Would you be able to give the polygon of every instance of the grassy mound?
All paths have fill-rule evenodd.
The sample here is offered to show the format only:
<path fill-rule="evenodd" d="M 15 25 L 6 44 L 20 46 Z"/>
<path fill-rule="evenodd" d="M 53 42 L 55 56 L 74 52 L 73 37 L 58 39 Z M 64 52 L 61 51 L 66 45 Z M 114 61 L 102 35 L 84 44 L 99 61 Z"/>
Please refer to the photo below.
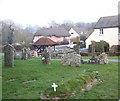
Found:
<path fill-rule="evenodd" d="M 57 98 L 55 97 L 60 98 L 66 98 L 70 96 L 79 90 L 80 91 L 81 91 L 83 87 L 84 89 L 86 84 L 87 84 L 97 76 L 95 72 L 88 72 L 90 73 L 86 72 L 84 73 L 83 73 L 79 76 L 75 78 L 68 81 L 63 82 L 65 81 L 63 81 L 60 83 L 59 84 L 56 92 L 54 92 L 52 88 L 49 88 L 45 90 L 45 91 L 41 96 L 42 99 L 43 95 L 45 99 L 48 99 Z"/>

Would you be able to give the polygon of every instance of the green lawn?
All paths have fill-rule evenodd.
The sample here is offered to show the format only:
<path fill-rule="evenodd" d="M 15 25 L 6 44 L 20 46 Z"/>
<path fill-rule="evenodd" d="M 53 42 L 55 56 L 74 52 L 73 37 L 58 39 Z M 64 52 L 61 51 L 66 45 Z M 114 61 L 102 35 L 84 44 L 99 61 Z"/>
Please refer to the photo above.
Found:
<path fill-rule="evenodd" d="M 0 101 L 2 98 L 2 54 L 0 52 Z"/>
<path fill-rule="evenodd" d="M 118 59 L 119 58 L 120 60 L 120 57 L 118 56 L 108 56 L 108 59 Z M 93 56 L 82 56 L 82 59 L 88 59 L 92 57 Z M 95 57 L 98 58 L 98 56 Z"/>
<path fill-rule="evenodd" d="M 98 99 L 96 98 L 103 99 L 117 99 L 118 97 L 118 63 L 110 63 L 105 65 L 93 64 L 82 64 L 79 68 L 75 67 L 63 66 L 60 62 L 59 60 L 54 60 L 48 65 L 44 65 L 42 64 L 40 59 L 38 58 L 32 58 L 34 59 L 24 60 L 15 60 L 15 66 L 12 68 L 7 68 L 3 66 L 2 68 L 3 70 L 3 87 L 2 85 L 3 91 L 3 99 L 7 99 L 5 98 L 12 99 L 39 99 L 42 92 L 43 94 L 47 89 L 51 88 L 51 84 L 54 82 L 59 85 L 61 82 L 73 81 L 82 74 L 84 70 L 97 70 L 99 73 L 101 81 L 102 79 L 103 81 L 103 83 L 99 83 L 94 86 L 89 92 L 85 92 L 82 94 L 80 94 L 79 90 L 77 90 L 74 96 L 69 97 L 67 98 L 76 99 Z"/>

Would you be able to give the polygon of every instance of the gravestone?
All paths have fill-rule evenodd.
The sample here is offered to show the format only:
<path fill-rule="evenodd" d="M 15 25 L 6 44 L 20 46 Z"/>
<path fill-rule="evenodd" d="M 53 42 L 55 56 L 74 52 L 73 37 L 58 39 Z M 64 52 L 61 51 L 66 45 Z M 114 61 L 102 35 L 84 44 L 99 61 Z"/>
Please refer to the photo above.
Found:
<path fill-rule="evenodd" d="M 29 60 L 30 58 L 31 60 L 32 56 L 30 52 L 30 48 L 29 47 L 27 51 L 28 57 Z"/>
<path fill-rule="evenodd" d="M 100 54 L 99 57 L 99 63 L 102 64 L 107 64 L 108 62 L 108 58 L 106 53 L 104 52 Z"/>
<path fill-rule="evenodd" d="M 45 64 L 50 64 L 50 57 L 49 52 L 46 48 L 42 54 L 42 63 Z"/>
<path fill-rule="evenodd" d="M 50 61 L 53 56 L 53 52 L 50 46 L 49 45 L 46 49 L 48 50 L 50 59 Z"/>
<path fill-rule="evenodd" d="M 96 42 L 95 41 L 91 41 L 92 54 L 92 59 L 91 57 L 88 61 L 88 63 L 94 63 L 92 64 L 97 63 L 98 63 L 97 57 L 96 59 L 95 56 L 95 48 Z"/>
<path fill-rule="evenodd" d="M 76 37 L 76 42 L 78 44 L 73 47 L 76 53 L 79 54 L 80 46 L 80 37 L 78 37 L 80 36 Z"/>
<path fill-rule="evenodd" d="M 61 59 L 61 63 L 64 65 L 74 66 L 79 67 L 81 64 L 81 55 L 78 54 L 74 51 L 70 51 L 72 52 L 64 52 L 64 53 Z"/>
<path fill-rule="evenodd" d="M 14 65 L 14 47 L 11 45 L 9 44 L 5 46 L 4 49 L 4 62 L 5 66 L 9 67 L 13 67 Z"/>
<path fill-rule="evenodd" d="M 22 50 L 22 55 L 21 59 L 24 60 L 28 59 L 27 58 L 27 54 L 28 56 L 27 52 L 27 48 L 25 46 Z"/>

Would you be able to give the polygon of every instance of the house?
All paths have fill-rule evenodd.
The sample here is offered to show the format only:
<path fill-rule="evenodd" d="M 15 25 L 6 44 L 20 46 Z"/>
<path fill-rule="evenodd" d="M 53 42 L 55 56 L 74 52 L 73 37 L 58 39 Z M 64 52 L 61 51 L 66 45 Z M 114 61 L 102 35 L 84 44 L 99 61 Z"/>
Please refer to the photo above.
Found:
<path fill-rule="evenodd" d="M 119 31 L 118 37 L 119 41 L 119 46 L 120 44 L 120 0 L 118 3 L 118 19 Z"/>
<path fill-rule="evenodd" d="M 70 38 L 72 38 L 80 35 L 78 33 L 80 32 L 80 28 L 75 29 L 75 31 L 72 27 L 69 31 L 62 27 L 58 27 L 56 28 L 42 28 L 38 30 L 35 34 L 33 38 L 33 44 L 37 41 L 44 36 L 48 38 L 57 43 L 60 43 L 66 40 L 70 43 Z"/>
<path fill-rule="evenodd" d="M 33 44 L 38 40 L 43 37 L 43 36 L 48 38 L 55 42 L 55 43 L 59 43 L 58 44 L 65 40 L 65 39 L 69 40 L 70 35 L 68 31 L 66 29 L 62 28 L 43 28 L 39 30 L 35 33 L 35 34 L 33 38 Z"/>
<path fill-rule="evenodd" d="M 94 30 L 92 34 L 86 39 L 86 48 L 88 48 L 91 43 L 92 40 L 93 42 L 93 40 L 97 42 L 100 42 L 100 40 L 103 40 L 107 42 L 108 44 L 109 42 L 110 47 L 113 45 L 118 45 L 118 33 L 119 29 L 118 24 L 118 15 L 114 15 L 116 16 L 111 16 L 101 17 L 96 24 L 94 28 Z"/>

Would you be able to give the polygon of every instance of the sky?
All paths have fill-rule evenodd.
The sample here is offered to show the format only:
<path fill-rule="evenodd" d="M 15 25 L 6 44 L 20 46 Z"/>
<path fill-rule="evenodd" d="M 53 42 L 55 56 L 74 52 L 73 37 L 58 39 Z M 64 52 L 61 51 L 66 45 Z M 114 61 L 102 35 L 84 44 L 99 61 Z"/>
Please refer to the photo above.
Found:
<path fill-rule="evenodd" d="M 118 13 L 118 3 L 120 0 L 0 0 L 0 20 L 9 20 L 7 19 L 14 21 L 14 22 L 25 26 L 30 25 L 34 26 L 35 25 L 43 26 L 47 26 L 49 25 L 51 21 L 55 21 L 55 22 L 60 24 L 65 22 L 66 21 L 71 21 L 75 23 L 78 22 L 94 22 L 98 21 L 100 17 L 105 16 L 117 15 Z"/>

